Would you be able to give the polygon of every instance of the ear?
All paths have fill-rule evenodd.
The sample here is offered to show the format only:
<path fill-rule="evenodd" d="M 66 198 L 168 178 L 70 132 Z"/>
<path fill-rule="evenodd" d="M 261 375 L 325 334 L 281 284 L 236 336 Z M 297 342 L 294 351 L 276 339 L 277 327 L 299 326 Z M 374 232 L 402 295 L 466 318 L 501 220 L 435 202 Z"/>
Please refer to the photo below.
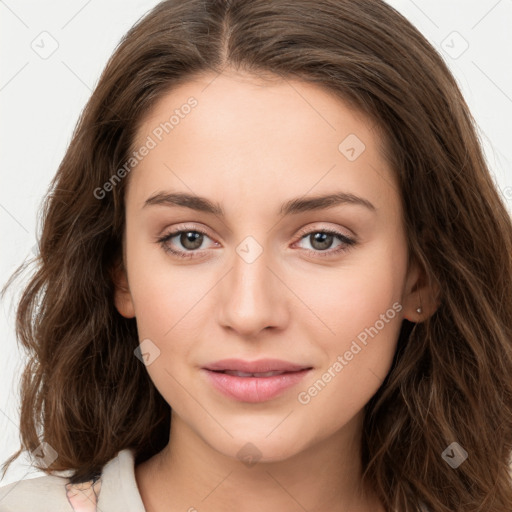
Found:
<path fill-rule="evenodd" d="M 414 259 L 409 266 L 404 289 L 403 301 L 404 317 L 408 320 L 415 323 L 421 322 L 433 315 L 440 305 L 440 289 L 437 283 L 427 283 L 426 273 L 419 263 Z M 421 306 L 421 314 L 416 310 Z"/>
<path fill-rule="evenodd" d="M 123 261 L 118 260 L 115 264 L 111 271 L 111 275 L 115 290 L 114 291 L 114 301 L 116 308 L 121 315 L 126 318 L 135 318 L 135 310 L 132 297 L 129 288 L 127 276 Z"/>

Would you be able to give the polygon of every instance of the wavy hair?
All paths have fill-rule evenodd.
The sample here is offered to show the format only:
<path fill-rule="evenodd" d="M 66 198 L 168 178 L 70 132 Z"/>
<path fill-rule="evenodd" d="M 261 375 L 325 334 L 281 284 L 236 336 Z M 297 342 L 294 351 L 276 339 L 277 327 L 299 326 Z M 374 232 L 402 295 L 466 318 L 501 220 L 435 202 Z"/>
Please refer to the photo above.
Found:
<path fill-rule="evenodd" d="M 501 512 L 512 509 L 512 484 L 509 469 L 512 442 L 512 225 L 510 215 L 487 166 L 474 120 L 452 74 L 436 50 L 407 19 L 382 0 L 167 0 L 157 5 L 126 34 L 114 52 L 80 118 L 65 155 L 45 197 L 39 250 L 34 269 L 17 305 L 16 335 L 30 356 L 21 381 L 21 447 L 4 465 L 4 471 L 23 452 L 47 441 L 58 453 L 58 458 L 42 471 L 73 469 L 76 482 L 101 469 L 121 449 L 134 448 L 138 464 L 161 450 L 169 441 L 170 409 L 133 353 L 139 342 L 135 320 L 122 317 L 114 306 L 113 268 L 122 263 L 125 178 L 99 200 L 94 191 L 103 186 L 129 157 L 137 130 L 145 113 L 172 88 L 206 72 L 220 73 L 228 67 L 253 74 L 315 83 L 374 120 L 382 131 L 386 158 L 396 174 L 403 210 L 410 257 L 419 262 L 429 283 L 436 283 L 440 291 L 439 307 L 433 315 L 416 325 L 404 320 L 393 364 L 382 386 L 366 406 L 362 440 L 363 476 L 377 493 L 387 510 L 420 511 L 423 502 L 432 512 Z M 442 453 L 455 440 L 469 453 L 468 459 L 455 470 L 443 460 Z M 27 267 L 21 265 L 6 286 Z"/>

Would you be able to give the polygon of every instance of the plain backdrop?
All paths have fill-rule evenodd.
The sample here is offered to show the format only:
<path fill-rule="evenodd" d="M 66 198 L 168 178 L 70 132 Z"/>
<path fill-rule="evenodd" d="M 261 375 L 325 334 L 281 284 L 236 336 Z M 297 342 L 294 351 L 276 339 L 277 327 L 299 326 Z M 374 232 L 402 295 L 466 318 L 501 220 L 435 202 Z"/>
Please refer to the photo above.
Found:
<path fill-rule="evenodd" d="M 0 196 L 0 287 L 23 260 L 31 255 L 36 241 L 38 208 L 70 140 L 74 126 L 95 85 L 104 66 L 123 34 L 148 10 L 159 2 L 155 0 L 0 0 L 0 107 L 1 111 Z M 478 124 L 481 140 L 496 183 L 512 209 L 512 0 L 389 0 L 390 4 L 406 16 L 442 54 L 455 76 Z M 12 299 L 20 290 L 15 288 L 1 304 L 0 399 L 0 463 L 13 453 L 19 446 L 18 416 L 18 390 L 23 362 L 14 334 L 14 303 Z M 29 457 L 21 457 L 11 467 L 1 485 L 41 474 L 31 468 Z"/>

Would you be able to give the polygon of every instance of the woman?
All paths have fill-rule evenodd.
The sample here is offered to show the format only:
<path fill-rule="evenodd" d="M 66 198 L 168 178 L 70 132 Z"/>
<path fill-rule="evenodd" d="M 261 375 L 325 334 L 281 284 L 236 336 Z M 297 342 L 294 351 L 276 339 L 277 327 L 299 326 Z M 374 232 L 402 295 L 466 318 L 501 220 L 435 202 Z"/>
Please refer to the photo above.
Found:
<path fill-rule="evenodd" d="M 48 195 L 37 271 L 25 291 L 18 309 L 18 337 L 33 355 L 23 377 L 21 421 L 22 449 L 35 453 L 36 465 L 50 476 L 16 483 L 1 490 L 0 506 L 10 511 L 37 505 L 38 510 L 230 510 L 489 511 L 512 510 L 509 464 L 512 447 L 512 354 L 512 223 L 489 173 L 466 103 L 441 57 L 407 20 L 382 1 L 193 1 L 164 1 L 131 29 L 110 60 L 84 112 Z"/>

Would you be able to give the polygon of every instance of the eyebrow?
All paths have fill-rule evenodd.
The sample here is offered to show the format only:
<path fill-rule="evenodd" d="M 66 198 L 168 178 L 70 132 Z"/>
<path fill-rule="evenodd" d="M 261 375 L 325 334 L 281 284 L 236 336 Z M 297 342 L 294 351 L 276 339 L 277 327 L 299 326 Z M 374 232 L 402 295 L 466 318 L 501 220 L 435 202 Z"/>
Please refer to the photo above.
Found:
<path fill-rule="evenodd" d="M 279 213 L 284 216 L 306 212 L 325 209 L 344 204 L 356 205 L 364 207 L 372 212 L 376 212 L 376 207 L 368 200 L 350 193 L 342 192 L 337 192 L 326 195 L 303 197 L 292 199 L 282 205 Z M 158 192 L 145 201 L 143 208 L 151 205 L 180 206 L 202 212 L 213 214 L 221 217 L 225 217 L 225 213 L 219 203 L 213 202 L 206 198 L 192 194 L 186 193 L 181 193 Z"/>

